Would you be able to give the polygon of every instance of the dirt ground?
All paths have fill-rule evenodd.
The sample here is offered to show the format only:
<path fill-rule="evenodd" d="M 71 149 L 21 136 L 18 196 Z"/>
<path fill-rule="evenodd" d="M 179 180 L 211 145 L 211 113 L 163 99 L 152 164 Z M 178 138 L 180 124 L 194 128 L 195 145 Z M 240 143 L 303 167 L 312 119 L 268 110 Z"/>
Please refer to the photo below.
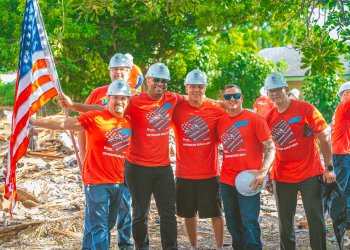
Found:
<path fill-rule="evenodd" d="M 81 249 L 81 245 L 84 223 L 84 197 L 79 169 L 73 152 L 56 139 L 59 135 L 53 135 L 44 131 L 39 139 L 42 149 L 34 152 L 29 151 L 26 156 L 22 158 L 17 168 L 17 184 L 19 192 L 19 198 L 11 220 L 8 216 L 9 202 L 1 198 L 1 190 L 5 176 L 3 172 L 6 165 L 6 141 L 0 141 L 0 249 Z M 261 195 L 261 203 L 260 222 L 262 233 L 263 249 L 279 249 L 279 235 L 276 205 L 273 195 L 264 190 Z M 297 249 L 310 249 L 309 244 L 307 224 L 301 201 L 299 198 L 295 220 L 297 244 Z M 159 219 L 154 202 L 152 201 L 149 223 L 150 249 L 161 249 Z M 215 242 L 210 220 L 199 220 L 199 249 L 215 249 Z M 178 241 L 179 249 L 190 249 L 183 220 L 178 217 Z M 333 234 L 332 225 L 327 215 L 327 239 L 328 249 L 338 249 L 336 242 L 332 241 Z M 225 226 L 224 249 L 231 249 L 231 238 Z M 113 231 L 111 249 L 117 249 L 117 231 Z M 350 249 L 350 239 L 346 239 L 347 248 Z M 171 157 L 173 164 L 175 157 Z"/>

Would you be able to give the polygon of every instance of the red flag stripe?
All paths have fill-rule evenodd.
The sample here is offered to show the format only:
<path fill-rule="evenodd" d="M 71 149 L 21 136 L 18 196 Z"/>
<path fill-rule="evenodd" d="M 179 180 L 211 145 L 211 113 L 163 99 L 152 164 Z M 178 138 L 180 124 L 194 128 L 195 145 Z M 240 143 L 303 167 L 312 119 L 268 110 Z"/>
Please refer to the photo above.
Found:
<path fill-rule="evenodd" d="M 52 88 L 46 92 L 45 95 L 39 96 L 41 97 L 34 102 L 33 103 L 30 109 L 30 114 L 34 114 L 35 112 L 32 110 L 37 110 L 41 108 L 44 104 L 52 98 L 57 95 L 57 90 L 54 88 Z"/>

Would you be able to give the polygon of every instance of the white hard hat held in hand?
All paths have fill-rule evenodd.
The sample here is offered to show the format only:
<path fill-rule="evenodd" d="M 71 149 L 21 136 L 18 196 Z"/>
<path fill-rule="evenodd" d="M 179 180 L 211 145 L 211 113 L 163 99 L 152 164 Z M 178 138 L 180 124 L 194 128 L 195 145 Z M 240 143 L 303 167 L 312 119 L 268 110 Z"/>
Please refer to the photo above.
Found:
<path fill-rule="evenodd" d="M 266 184 L 266 177 L 262 185 L 259 189 L 255 190 L 254 191 L 250 185 L 255 177 L 255 175 L 247 171 L 241 171 L 237 176 L 235 180 L 235 185 L 237 190 L 241 195 L 248 196 L 252 196 L 258 193 L 265 188 Z"/>
<path fill-rule="evenodd" d="M 158 62 L 150 66 L 147 72 L 146 77 L 160 78 L 163 79 L 170 80 L 170 73 L 168 67 L 163 63 Z"/>

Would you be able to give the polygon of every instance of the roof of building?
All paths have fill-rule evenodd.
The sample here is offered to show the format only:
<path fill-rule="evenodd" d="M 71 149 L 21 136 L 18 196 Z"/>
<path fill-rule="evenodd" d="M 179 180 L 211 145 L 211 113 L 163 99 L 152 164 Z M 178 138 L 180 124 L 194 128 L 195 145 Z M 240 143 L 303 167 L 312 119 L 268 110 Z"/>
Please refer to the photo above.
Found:
<path fill-rule="evenodd" d="M 266 48 L 259 51 L 258 55 L 263 58 L 267 59 L 275 63 L 279 61 L 283 58 L 283 59 L 287 64 L 287 71 L 283 73 L 282 74 L 287 77 L 303 77 L 307 69 L 302 69 L 300 68 L 301 64 L 301 54 L 297 50 L 292 47 L 275 47 L 273 48 Z M 350 74 L 350 62 L 344 59 L 344 55 L 340 58 L 344 65 L 346 75 Z"/>

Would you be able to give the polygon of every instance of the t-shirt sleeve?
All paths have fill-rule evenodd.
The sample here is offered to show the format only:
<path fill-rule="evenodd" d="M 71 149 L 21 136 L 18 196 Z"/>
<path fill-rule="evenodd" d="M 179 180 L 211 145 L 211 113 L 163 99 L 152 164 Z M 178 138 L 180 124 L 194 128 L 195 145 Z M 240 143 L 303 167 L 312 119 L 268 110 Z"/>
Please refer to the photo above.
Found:
<path fill-rule="evenodd" d="M 94 115 L 96 111 L 88 111 L 90 112 L 83 113 L 78 117 L 77 118 L 77 119 L 85 130 L 89 131 L 93 127 L 94 123 L 94 119 L 95 115 Z"/>
<path fill-rule="evenodd" d="M 173 94 L 176 98 L 176 104 L 178 104 L 184 101 L 185 100 L 184 96 L 176 93 L 173 93 Z"/>
<path fill-rule="evenodd" d="M 316 134 L 320 133 L 321 132 L 328 127 L 328 126 L 325 120 L 322 115 L 313 105 L 309 104 L 306 110 L 306 118 L 309 128 Z"/>
<path fill-rule="evenodd" d="M 348 101 L 344 103 L 343 109 L 344 119 L 350 119 L 350 101 Z"/>
<path fill-rule="evenodd" d="M 271 138 L 272 137 L 271 132 L 265 119 L 259 115 L 254 115 L 254 119 L 253 119 L 255 131 L 257 137 L 260 142 L 263 142 Z"/>
<path fill-rule="evenodd" d="M 95 103 L 96 95 L 96 90 L 97 89 L 93 90 L 87 98 L 84 103 L 87 104 L 91 104 Z"/>

